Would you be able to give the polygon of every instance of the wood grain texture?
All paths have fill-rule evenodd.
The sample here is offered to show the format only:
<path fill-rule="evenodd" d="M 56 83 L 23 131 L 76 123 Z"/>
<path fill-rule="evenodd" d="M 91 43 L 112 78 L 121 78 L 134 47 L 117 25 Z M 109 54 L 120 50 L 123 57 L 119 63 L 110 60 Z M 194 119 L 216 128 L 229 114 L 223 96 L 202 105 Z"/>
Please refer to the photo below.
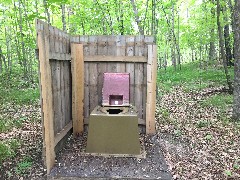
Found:
<path fill-rule="evenodd" d="M 73 132 L 74 136 L 75 136 L 82 133 L 83 131 L 84 125 L 83 118 L 83 114 L 84 86 L 84 71 L 83 52 L 83 45 L 81 44 L 72 43 L 71 45 L 72 67 L 72 108 L 73 128 Z"/>
<path fill-rule="evenodd" d="M 54 116 L 53 111 L 53 105 L 52 88 L 51 69 L 49 61 L 49 40 L 47 36 L 49 32 L 45 31 L 43 36 L 43 32 L 38 32 L 38 45 L 39 51 L 40 73 L 41 84 L 42 102 L 43 120 L 44 132 L 45 152 L 46 158 L 45 156 L 47 171 L 47 173 L 50 173 L 50 171 L 54 165 L 55 161 L 55 153 L 54 149 L 55 145 L 54 140 L 54 124 L 53 120 Z M 46 30 L 49 27 L 45 27 Z"/>
<path fill-rule="evenodd" d="M 134 63 L 126 63 L 126 72 L 130 73 L 130 104 L 131 104 L 135 105 L 135 101 L 134 97 L 135 92 L 134 90 L 135 86 L 134 82 L 135 84 L 135 76 Z M 132 56 L 130 57 L 134 56 L 134 47 L 135 37 L 133 36 L 126 36 L 126 56 Z"/>
<path fill-rule="evenodd" d="M 155 133 L 155 118 L 156 100 L 156 86 L 157 68 L 157 49 L 156 45 L 148 45 L 148 55 L 147 74 L 147 93 L 146 112 L 146 132 L 147 134 L 151 134 Z"/>
<path fill-rule="evenodd" d="M 128 56 L 130 57 L 122 55 L 117 56 L 109 55 L 96 55 L 94 56 L 86 56 L 84 57 L 84 61 L 93 62 L 147 62 L 147 58 L 143 56 Z M 64 55 L 65 54 L 61 55 L 64 56 Z M 68 60 L 67 58 L 66 60 Z"/>
<path fill-rule="evenodd" d="M 55 146 L 60 142 L 71 129 L 73 126 L 73 122 L 71 121 L 69 122 L 68 123 L 68 124 L 62 128 L 60 132 L 58 132 L 55 136 L 55 141 L 54 139 L 55 145 Z"/>
<path fill-rule="evenodd" d="M 54 134 L 58 133 L 61 129 L 61 123 L 63 118 L 62 114 L 62 110 L 61 106 L 62 102 L 61 95 L 61 86 L 60 88 L 61 78 L 60 74 L 61 70 L 60 63 L 59 61 L 52 60 L 50 61 L 51 67 L 52 76 L 51 74 L 52 82 L 52 87 L 53 101 L 54 119 Z"/>

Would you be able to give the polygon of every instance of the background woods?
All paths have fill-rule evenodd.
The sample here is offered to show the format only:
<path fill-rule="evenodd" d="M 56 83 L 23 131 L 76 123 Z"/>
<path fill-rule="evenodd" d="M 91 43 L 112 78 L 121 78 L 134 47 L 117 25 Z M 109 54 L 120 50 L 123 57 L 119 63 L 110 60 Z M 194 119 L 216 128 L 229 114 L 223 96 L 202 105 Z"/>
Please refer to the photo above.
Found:
<path fill-rule="evenodd" d="M 1 22 L 1 28 L 0 35 L 1 39 L 0 56 L 0 73 L 6 73 L 10 78 L 13 71 L 21 74 L 25 79 L 33 81 L 37 71 L 37 62 L 35 57 L 36 39 L 35 25 L 34 22 L 35 18 L 42 19 L 54 26 L 56 26 L 71 34 L 98 35 L 102 34 L 107 35 L 126 35 L 130 34 L 134 35 L 138 34 L 155 35 L 157 40 L 159 57 L 159 67 L 162 68 L 172 64 L 176 70 L 181 68 L 181 63 L 198 60 L 201 60 L 203 68 L 214 62 L 218 64 L 229 66 L 233 65 L 233 31 L 234 23 L 233 18 L 234 2 L 231 1 L 193 0 L 184 1 L 176 0 L 167 1 L 163 0 L 111 0 L 108 1 L 98 0 L 91 1 L 71 0 L 46 0 L 38 1 L 21 0 L 17 1 L 5 1 L 0 4 Z M 231 85 L 228 74 L 226 71 L 226 75 L 229 86 Z"/>
<path fill-rule="evenodd" d="M 240 0 L 1 0 L 0 5 L 0 179 L 11 179 L 15 177 L 27 179 L 33 179 L 47 174 L 42 163 L 42 143 L 41 115 L 39 105 L 39 63 L 37 57 L 35 19 L 40 19 L 72 35 L 86 35 L 84 41 L 89 42 L 92 35 L 153 35 L 158 46 L 157 105 L 155 116 L 157 127 L 157 135 L 170 170 L 176 179 L 225 179 L 230 177 L 240 180 L 240 155 L 239 151 L 240 141 L 239 131 L 240 127 L 240 14 Z M 146 43 L 147 39 L 142 40 L 142 36 L 133 39 L 129 38 L 129 43 Z M 133 49 L 132 54 L 137 53 L 137 49 Z M 107 44 L 111 38 L 103 41 Z M 95 77 L 102 78 L 98 73 Z M 138 69 L 132 68 L 133 73 Z M 99 43 L 98 39 L 93 42 Z M 92 73 L 93 69 L 88 72 Z"/>

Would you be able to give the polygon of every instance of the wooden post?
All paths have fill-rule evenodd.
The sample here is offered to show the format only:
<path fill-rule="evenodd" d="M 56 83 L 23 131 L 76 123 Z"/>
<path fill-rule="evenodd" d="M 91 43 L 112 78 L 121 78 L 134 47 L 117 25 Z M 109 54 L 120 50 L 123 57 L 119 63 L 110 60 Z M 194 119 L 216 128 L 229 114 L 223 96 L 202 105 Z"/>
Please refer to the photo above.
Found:
<path fill-rule="evenodd" d="M 157 70 L 157 46 L 155 45 L 148 45 L 148 53 L 147 72 L 147 93 L 146 112 L 146 134 L 154 134 L 156 130 L 155 127 L 155 118 L 156 100 L 156 88 Z"/>
<path fill-rule="evenodd" d="M 82 44 L 72 43 L 71 46 L 71 54 L 72 60 L 71 64 L 72 70 L 72 108 L 73 128 L 73 132 L 74 136 L 78 135 L 82 133 L 84 128 L 83 107 L 84 103 L 84 69 L 83 50 L 83 46 Z"/>
<path fill-rule="evenodd" d="M 44 132 L 43 136 L 45 144 L 45 149 L 47 173 L 49 174 L 55 162 L 55 153 L 54 149 L 55 145 L 54 139 L 53 112 L 52 81 L 51 76 L 51 69 L 49 59 L 49 35 L 48 33 L 44 31 L 44 35 L 43 36 L 43 32 L 38 32 L 38 45 L 39 51 L 40 73 L 41 89 L 43 120 Z M 46 26 L 45 29 L 47 28 L 48 31 L 48 29 Z"/>

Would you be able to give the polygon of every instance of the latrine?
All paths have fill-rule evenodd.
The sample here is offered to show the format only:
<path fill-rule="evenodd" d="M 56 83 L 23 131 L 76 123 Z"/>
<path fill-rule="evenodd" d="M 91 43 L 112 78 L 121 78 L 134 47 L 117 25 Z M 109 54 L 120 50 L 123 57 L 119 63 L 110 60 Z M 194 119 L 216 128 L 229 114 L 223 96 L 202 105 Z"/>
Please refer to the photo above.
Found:
<path fill-rule="evenodd" d="M 42 111 L 43 149 L 44 159 L 48 174 L 54 165 L 56 151 L 62 148 L 64 140 L 71 134 L 71 128 L 74 136 L 81 135 L 83 131 L 87 131 L 88 127 L 90 113 L 102 102 L 103 75 L 105 72 L 114 73 L 130 73 L 130 104 L 133 104 L 138 109 L 138 118 L 139 132 L 144 133 L 151 134 L 155 132 L 155 114 L 157 63 L 157 50 L 154 37 L 141 35 L 135 36 L 112 35 L 108 36 L 90 36 L 84 35 L 76 36 L 72 36 L 40 20 L 36 20 L 37 42 L 39 57 L 40 86 Z"/>

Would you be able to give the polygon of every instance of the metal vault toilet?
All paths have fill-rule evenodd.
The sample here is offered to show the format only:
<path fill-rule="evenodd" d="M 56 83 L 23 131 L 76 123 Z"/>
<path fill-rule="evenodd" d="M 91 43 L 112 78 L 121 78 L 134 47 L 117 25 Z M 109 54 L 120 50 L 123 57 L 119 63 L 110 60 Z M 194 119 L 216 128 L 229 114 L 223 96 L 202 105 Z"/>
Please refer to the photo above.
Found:
<path fill-rule="evenodd" d="M 90 116 L 86 151 L 87 153 L 110 154 L 123 154 L 140 155 L 140 145 L 138 127 L 138 114 L 136 108 L 135 108 L 129 104 L 129 79 L 130 73 L 104 73 L 103 89 L 102 90 L 102 106 L 98 106 L 91 112 Z"/>

